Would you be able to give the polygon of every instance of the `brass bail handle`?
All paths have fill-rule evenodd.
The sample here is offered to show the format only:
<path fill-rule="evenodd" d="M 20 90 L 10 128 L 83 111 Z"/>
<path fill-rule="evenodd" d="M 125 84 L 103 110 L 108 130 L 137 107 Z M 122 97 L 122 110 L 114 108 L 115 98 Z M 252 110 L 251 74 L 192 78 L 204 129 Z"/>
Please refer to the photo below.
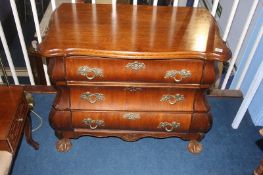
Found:
<path fill-rule="evenodd" d="M 173 131 L 174 128 L 172 124 L 171 123 L 167 123 L 166 127 L 165 125 L 165 129 L 168 133 L 169 132 Z"/>

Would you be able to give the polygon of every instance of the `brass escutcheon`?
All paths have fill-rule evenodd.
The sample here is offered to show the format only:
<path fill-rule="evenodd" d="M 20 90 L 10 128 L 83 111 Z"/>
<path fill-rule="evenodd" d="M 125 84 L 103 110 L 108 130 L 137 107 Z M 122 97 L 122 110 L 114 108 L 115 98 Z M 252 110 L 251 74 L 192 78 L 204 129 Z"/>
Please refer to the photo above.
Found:
<path fill-rule="evenodd" d="M 99 101 L 103 101 L 105 98 L 103 94 L 99 93 L 93 93 L 93 94 L 89 92 L 84 92 L 86 93 L 81 94 L 80 98 L 84 100 L 86 100 L 90 103 L 93 104 Z"/>
<path fill-rule="evenodd" d="M 175 82 L 180 82 L 184 79 L 190 77 L 191 77 L 191 72 L 189 70 L 183 69 L 181 70 L 171 70 L 167 71 L 164 77 L 165 79 L 172 78 L 173 78 Z"/>
<path fill-rule="evenodd" d="M 125 91 L 134 92 L 141 91 L 142 89 L 143 88 L 135 87 L 128 87 L 124 88 Z"/>
<path fill-rule="evenodd" d="M 78 68 L 78 73 L 83 76 L 84 76 L 89 80 L 91 80 L 95 78 L 96 77 L 103 77 L 103 70 L 99 68 L 91 68 L 88 66 L 82 66 Z"/>
<path fill-rule="evenodd" d="M 137 61 L 130 63 L 128 63 L 125 67 L 132 70 L 137 71 L 144 69 L 146 68 L 144 67 L 146 67 L 144 63 L 141 63 Z"/>
<path fill-rule="evenodd" d="M 105 122 L 102 120 L 94 120 L 90 118 L 85 118 L 84 120 L 83 118 L 83 123 L 88 126 L 91 127 L 89 128 L 93 130 L 96 129 L 98 127 L 105 126 Z"/>
<path fill-rule="evenodd" d="M 174 121 L 174 122 L 171 123 L 167 122 L 161 122 L 158 127 L 158 128 L 165 129 L 165 131 L 170 132 L 177 128 L 180 128 L 180 123 L 178 123 Z"/>
<path fill-rule="evenodd" d="M 163 95 L 161 99 L 159 100 L 163 102 L 168 102 L 168 103 L 173 105 L 174 104 L 175 104 L 180 101 L 183 101 L 184 99 L 184 95 L 179 94 L 171 95 L 167 94 L 169 95 Z"/>
<path fill-rule="evenodd" d="M 131 120 L 140 119 L 140 115 L 137 113 L 125 113 L 123 116 L 124 120 L 125 119 Z"/>

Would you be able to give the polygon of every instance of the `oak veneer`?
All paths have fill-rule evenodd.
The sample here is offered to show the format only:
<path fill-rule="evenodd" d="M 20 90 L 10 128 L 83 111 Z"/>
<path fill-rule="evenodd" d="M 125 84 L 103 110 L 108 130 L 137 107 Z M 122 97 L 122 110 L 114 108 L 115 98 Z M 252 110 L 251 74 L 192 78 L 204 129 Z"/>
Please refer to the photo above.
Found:
<path fill-rule="evenodd" d="M 118 5 L 62 4 L 53 14 L 48 31 L 40 47 L 41 54 L 49 59 L 48 71 L 52 82 L 58 92 L 57 96 L 50 113 L 50 123 L 59 139 L 57 146 L 58 151 L 68 151 L 71 146 L 70 139 L 86 135 L 100 137 L 116 136 L 128 141 L 135 141 L 144 137 L 153 137 L 157 138 L 178 137 L 185 140 L 190 140 L 189 150 L 194 153 L 200 152 L 202 147 L 197 141 L 201 140 L 212 124 L 212 119 L 209 106 L 206 101 L 205 95 L 207 90 L 215 81 L 217 74 L 215 63 L 219 61 L 227 61 L 232 54 L 221 38 L 215 21 L 207 10 L 200 8 L 176 7 L 162 7 Z"/>

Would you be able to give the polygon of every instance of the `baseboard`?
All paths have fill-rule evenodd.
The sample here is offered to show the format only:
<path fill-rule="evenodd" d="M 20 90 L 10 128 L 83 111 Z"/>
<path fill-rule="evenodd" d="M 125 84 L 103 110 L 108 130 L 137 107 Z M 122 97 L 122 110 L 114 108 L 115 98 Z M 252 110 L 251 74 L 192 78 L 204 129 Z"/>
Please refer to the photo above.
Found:
<path fill-rule="evenodd" d="M 230 97 L 239 98 L 243 98 L 243 95 L 241 91 L 239 90 L 225 90 L 217 89 L 213 89 L 209 92 L 208 96 L 219 97 Z"/>

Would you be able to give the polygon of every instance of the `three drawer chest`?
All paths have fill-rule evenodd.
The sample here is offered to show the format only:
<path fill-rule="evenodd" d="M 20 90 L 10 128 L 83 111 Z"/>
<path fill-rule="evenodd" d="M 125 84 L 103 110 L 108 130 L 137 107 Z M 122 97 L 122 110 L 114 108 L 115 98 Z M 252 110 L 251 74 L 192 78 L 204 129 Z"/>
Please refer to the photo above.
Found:
<path fill-rule="evenodd" d="M 232 54 L 220 37 L 216 22 L 207 10 L 202 8 L 174 7 L 163 7 L 120 5 L 63 4 L 53 13 L 49 27 L 44 39 L 40 46 L 40 53 L 48 59 L 48 71 L 52 82 L 58 92 L 50 114 L 50 124 L 58 138 L 57 147 L 58 151 L 68 151 L 71 147 L 70 139 L 86 136 L 106 137 L 113 136 L 128 141 L 134 141 L 146 137 L 161 138 L 176 137 L 190 141 L 188 147 L 190 152 L 197 153 L 201 151 L 202 146 L 199 142 L 210 128 L 212 123 L 210 109 L 205 96 L 208 89 L 212 87 L 217 77 L 216 62 L 226 62 Z"/>

